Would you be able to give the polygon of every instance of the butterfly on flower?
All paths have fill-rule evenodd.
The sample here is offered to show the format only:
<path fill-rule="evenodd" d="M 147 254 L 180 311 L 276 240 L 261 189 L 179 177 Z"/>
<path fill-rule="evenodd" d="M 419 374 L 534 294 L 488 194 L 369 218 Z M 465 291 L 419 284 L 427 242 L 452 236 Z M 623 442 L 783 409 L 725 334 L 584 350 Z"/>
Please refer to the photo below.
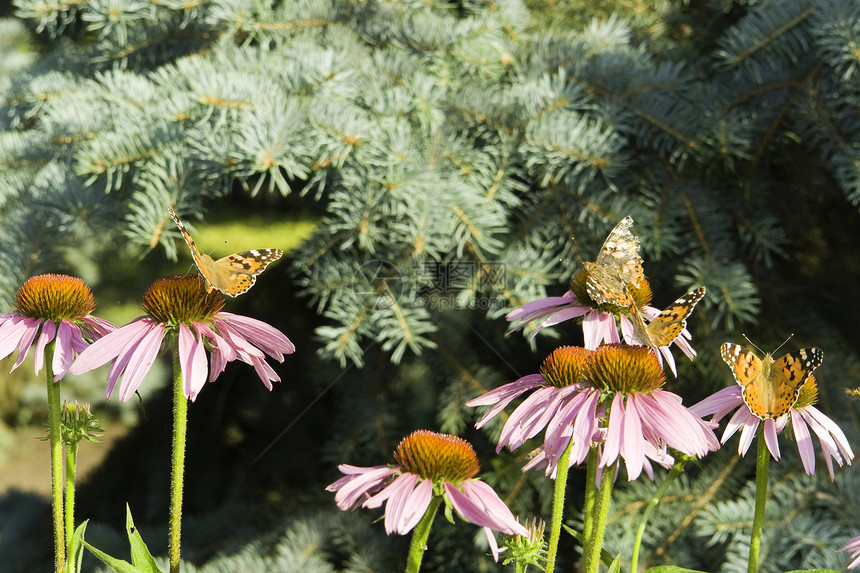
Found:
<path fill-rule="evenodd" d="M 639 239 L 629 230 L 633 223 L 632 217 L 627 216 L 611 231 L 601 248 L 595 261 L 582 263 L 587 274 L 586 281 L 586 293 L 596 304 L 610 304 L 627 307 L 634 301 L 628 290 L 628 286 L 638 287 L 645 279 L 639 252 Z"/>
<path fill-rule="evenodd" d="M 230 296 L 235 297 L 246 292 L 254 285 L 257 276 L 265 270 L 269 264 L 282 256 L 283 251 L 279 249 L 259 249 L 237 253 L 215 260 L 207 254 L 201 252 L 172 208 L 168 207 L 168 212 L 175 222 L 189 247 L 195 264 L 206 285 L 207 293 L 214 289 Z"/>
<path fill-rule="evenodd" d="M 631 318 L 634 329 L 634 335 L 640 343 L 655 349 L 661 347 L 669 346 L 681 333 L 686 327 L 686 320 L 690 315 L 698 302 L 702 299 L 706 292 L 705 287 L 700 287 L 686 294 L 679 298 L 646 325 L 642 315 L 635 303 L 630 306 Z"/>
<path fill-rule="evenodd" d="M 811 376 L 812 372 L 823 362 L 823 351 L 818 348 L 809 348 L 792 351 L 776 360 L 767 352 L 762 360 L 752 352 L 736 344 L 726 342 L 721 347 L 721 356 L 730 367 L 737 383 L 743 388 L 743 400 L 751 412 L 760 419 L 777 418 L 787 413 L 797 401 L 801 388 Z"/>

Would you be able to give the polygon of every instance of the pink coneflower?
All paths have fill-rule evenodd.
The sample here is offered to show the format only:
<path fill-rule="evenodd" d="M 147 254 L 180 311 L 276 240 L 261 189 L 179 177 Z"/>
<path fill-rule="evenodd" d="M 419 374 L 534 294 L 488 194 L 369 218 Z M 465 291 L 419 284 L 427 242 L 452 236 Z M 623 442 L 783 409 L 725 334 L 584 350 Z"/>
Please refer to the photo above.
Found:
<path fill-rule="evenodd" d="M 117 328 L 112 323 L 89 314 L 95 309 L 94 299 L 90 290 L 81 279 L 63 275 L 45 274 L 29 278 L 17 292 L 15 299 L 16 312 L 0 316 L 0 359 L 6 358 L 17 349 L 18 357 L 11 370 L 17 368 L 24 360 L 35 341 L 34 370 L 37 375 L 44 366 L 46 346 L 54 340 L 55 343 L 51 367 L 54 375 L 53 380 L 58 381 L 68 372 L 75 356 L 88 347 L 90 341 L 96 340 Z"/>
<path fill-rule="evenodd" d="M 614 344 L 602 346 L 595 351 L 571 347 L 557 348 L 542 364 L 540 374 L 529 375 L 468 402 L 468 406 L 494 405 L 475 426 L 480 428 L 514 399 L 529 390 L 536 390 L 515 409 L 503 427 L 497 449 L 506 446 L 513 450 L 545 429 L 544 442 L 525 469 L 546 464 L 546 475 L 555 476 L 558 461 L 567 448 L 571 447 L 569 465 L 582 463 L 593 445 L 601 446 L 600 467 L 611 465 L 620 457 L 624 459 L 629 480 L 636 479 L 644 469 L 651 476 L 650 458 L 665 465 L 665 447 L 671 447 L 690 456 L 701 457 L 720 446 L 710 426 L 681 405 L 681 397 L 661 389 L 665 381 L 665 375 L 656 356 L 645 347 Z"/>
<path fill-rule="evenodd" d="M 514 323 L 507 333 L 518 330 L 530 323 L 540 320 L 530 337 L 534 337 L 542 329 L 574 318 L 583 317 L 582 323 L 585 348 L 593 350 L 603 343 L 614 344 L 622 341 L 618 330 L 619 324 L 625 341 L 632 344 L 636 343 L 646 345 L 649 341 L 637 340 L 634 325 L 630 317 L 631 308 L 613 304 L 598 304 L 589 298 L 586 286 L 587 274 L 586 269 L 581 269 L 570 282 L 570 290 L 560 297 L 548 297 L 527 303 L 506 315 L 507 320 Z M 629 298 L 646 320 L 651 321 L 660 314 L 661 310 L 649 305 L 652 295 L 649 283 L 643 279 L 637 283 L 628 285 Z M 677 337 L 665 346 L 657 347 L 659 360 L 665 359 L 672 372 L 676 374 L 676 366 L 670 348 L 673 343 L 692 360 L 697 354 L 688 341 L 692 338 L 686 327 Z"/>
<path fill-rule="evenodd" d="M 278 330 L 258 320 L 221 311 L 224 305 L 224 297 L 217 290 L 207 293 L 202 282 L 193 275 L 179 275 L 157 280 L 144 295 L 141 305 L 147 314 L 104 337 L 81 354 L 70 369 L 72 373 L 78 374 L 112 361 L 108 374 L 107 399 L 120 381 L 120 400 L 124 401 L 134 394 L 156 358 L 165 338 L 177 343 L 185 397 L 194 401 L 207 380 L 212 381 L 225 369 L 226 363 L 237 359 L 253 366 L 265 386 L 271 391 L 273 381 L 281 380 L 265 359 L 266 354 L 282 363 L 285 355 L 295 352 L 294 344 Z M 207 349 L 211 354 L 211 361 L 207 359 Z"/>
<path fill-rule="evenodd" d="M 848 551 L 853 560 L 848 566 L 849 569 L 854 568 L 860 565 L 860 535 L 850 540 L 847 545 L 836 552 Z"/>
<path fill-rule="evenodd" d="M 359 467 L 343 464 L 338 469 L 346 475 L 328 486 L 327 491 L 337 492 L 335 498 L 338 507 L 343 510 L 353 509 L 359 505 L 366 508 L 376 508 L 386 503 L 384 524 L 386 533 L 406 534 L 413 530 L 424 517 L 434 499 L 438 501 L 442 497 L 464 520 L 484 528 L 495 560 L 499 551 L 492 530 L 511 535 L 529 535 L 528 530 L 516 520 L 508 508 L 491 487 L 475 477 L 480 470 L 472 445 L 459 437 L 422 430 L 418 430 L 402 440 L 393 454 L 397 464 L 371 467 Z"/>
<path fill-rule="evenodd" d="M 594 351 L 579 347 L 563 346 L 553 351 L 541 364 L 540 373 L 527 375 L 509 384 L 504 385 L 466 403 L 470 407 L 493 405 L 476 424 L 476 428 L 480 428 L 499 413 L 513 400 L 529 391 L 534 390 L 513 412 L 504 425 L 496 448 L 497 453 L 504 447 L 514 450 L 546 429 L 544 443 L 538 452 L 540 461 L 546 461 L 547 475 L 555 476 L 557 461 L 571 444 L 570 465 L 576 465 L 585 460 L 591 447 L 599 438 L 599 420 L 604 416 L 604 408 L 599 404 L 600 392 L 585 381 L 584 374 L 587 363 L 593 355 Z"/>
<path fill-rule="evenodd" d="M 844 454 L 846 464 L 850 465 L 854 456 L 846 437 L 837 424 L 812 405 L 817 401 L 818 390 L 814 376 L 810 375 L 801 390 L 797 400 L 790 410 L 777 418 L 761 418 L 752 413 L 744 401 L 741 386 L 735 385 L 721 390 L 691 407 L 692 411 L 701 416 L 713 415 L 713 421 L 717 421 L 733 410 L 738 409 L 728 423 L 721 440 L 725 444 L 737 430 L 741 431 L 738 450 L 739 455 L 744 456 L 756 435 L 759 425 L 763 423 L 765 443 L 774 459 L 780 459 L 778 436 L 790 420 L 804 469 L 808 475 L 815 475 L 815 457 L 810 428 L 815 432 L 820 442 L 831 480 L 835 479 L 833 459 L 842 467 Z"/>

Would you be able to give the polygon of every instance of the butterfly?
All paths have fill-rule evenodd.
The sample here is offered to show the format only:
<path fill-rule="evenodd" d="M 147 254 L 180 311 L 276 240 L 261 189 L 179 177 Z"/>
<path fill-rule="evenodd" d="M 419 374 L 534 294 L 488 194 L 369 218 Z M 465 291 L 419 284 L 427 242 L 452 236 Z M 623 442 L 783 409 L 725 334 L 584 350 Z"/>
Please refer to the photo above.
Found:
<path fill-rule="evenodd" d="M 630 306 L 635 337 L 641 343 L 654 348 L 669 346 L 681 333 L 686 327 L 686 320 L 690 315 L 698 302 L 702 299 L 706 292 L 705 287 L 700 287 L 684 295 L 676 300 L 646 325 L 641 313 L 635 303 Z"/>
<path fill-rule="evenodd" d="M 206 289 L 208 293 L 214 289 L 230 296 L 235 297 L 246 292 L 254 285 L 257 276 L 265 270 L 269 264 L 282 256 L 283 251 L 279 249 L 263 249 L 240 252 L 215 260 L 208 255 L 201 252 L 172 208 L 168 207 L 168 212 L 178 227 L 190 249 L 195 264 L 206 285 Z"/>
<path fill-rule="evenodd" d="M 627 288 L 628 285 L 638 285 L 645 280 L 641 259 L 639 255 L 639 239 L 629 230 L 633 223 L 632 217 L 627 216 L 614 227 L 603 244 L 594 262 L 586 262 L 582 264 L 587 273 L 586 290 L 589 297 L 597 304 L 612 304 L 627 307 L 632 304 L 632 298 Z"/>
<path fill-rule="evenodd" d="M 818 348 L 811 348 L 795 350 L 775 360 L 766 352 L 764 359 L 760 359 L 751 351 L 745 349 L 739 345 L 727 342 L 721 346 L 721 356 L 730 367 L 737 383 L 743 388 L 743 400 L 751 412 L 761 419 L 778 418 L 788 412 L 797 400 L 801 389 L 816 368 L 823 362 L 823 351 Z"/>

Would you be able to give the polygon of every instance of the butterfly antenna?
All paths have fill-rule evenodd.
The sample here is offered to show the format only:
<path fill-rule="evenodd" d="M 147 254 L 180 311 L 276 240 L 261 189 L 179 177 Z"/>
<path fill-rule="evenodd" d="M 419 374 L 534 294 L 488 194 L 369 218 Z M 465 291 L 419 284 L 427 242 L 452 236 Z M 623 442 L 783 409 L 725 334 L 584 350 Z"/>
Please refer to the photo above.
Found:
<path fill-rule="evenodd" d="M 794 333 L 791 333 L 780 346 L 775 349 L 772 354 L 774 354 L 791 339 L 794 335 Z"/>
<path fill-rule="evenodd" d="M 786 338 L 784 342 L 779 345 L 772 353 L 767 353 L 760 348 L 756 345 L 748 338 L 746 334 L 742 334 L 743 337 L 755 348 L 762 354 L 774 354 L 794 336 L 794 332 Z"/>
<path fill-rule="evenodd" d="M 741 334 L 747 341 L 750 344 L 761 353 L 764 354 L 768 354 L 765 352 L 749 339 L 745 333 Z"/>

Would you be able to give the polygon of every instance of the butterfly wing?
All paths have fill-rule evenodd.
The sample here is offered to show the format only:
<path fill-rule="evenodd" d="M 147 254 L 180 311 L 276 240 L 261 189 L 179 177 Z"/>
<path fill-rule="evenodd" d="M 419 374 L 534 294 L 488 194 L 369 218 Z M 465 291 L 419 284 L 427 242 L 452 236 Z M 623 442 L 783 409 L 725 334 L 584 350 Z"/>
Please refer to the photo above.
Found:
<path fill-rule="evenodd" d="M 762 361 L 751 352 L 736 344 L 726 342 L 721 347 L 721 355 L 723 359 L 729 366 L 736 381 L 741 387 L 746 388 L 758 379 L 762 368 Z"/>
<path fill-rule="evenodd" d="M 282 256 L 283 252 L 279 249 L 263 249 L 241 252 L 216 260 L 200 251 L 185 227 L 172 208 L 168 207 L 168 212 L 176 224 L 189 247 L 196 267 L 206 283 L 206 291 L 210 292 L 215 289 L 225 294 L 235 297 L 248 291 L 256 281 L 256 276 L 263 272 L 269 264 Z"/>
<path fill-rule="evenodd" d="M 647 325 L 647 335 L 656 347 L 662 347 L 670 345 L 681 333 L 686 327 L 686 319 L 690 316 L 696 305 L 703 297 L 706 291 L 703 286 L 688 293 L 674 301 L 671 306 L 664 310 L 653 320 Z"/>
<path fill-rule="evenodd" d="M 601 248 L 595 261 L 584 265 L 588 273 L 586 280 L 586 289 L 589 296 L 598 304 L 608 303 L 628 306 L 630 296 L 626 289 L 627 284 L 639 284 L 644 278 L 641 259 L 639 255 L 639 239 L 629 230 L 633 223 L 632 217 L 627 216 L 613 228 Z"/>
<path fill-rule="evenodd" d="M 168 207 L 168 212 L 174 221 L 188 246 L 192 254 L 192 258 L 199 273 L 205 280 L 207 288 L 207 292 L 210 292 L 214 286 L 213 266 L 214 262 L 210 256 L 200 251 L 187 229 L 171 207 Z"/>
<path fill-rule="evenodd" d="M 819 366 L 823 359 L 823 351 L 817 348 L 801 349 L 789 353 L 775 361 L 768 353 L 762 361 L 751 352 L 735 344 L 726 343 L 721 346 L 722 357 L 731 368 L 737 383 L 743 387 L 743 400 L 753 414 L 762 419 L 777 418 L 787 413 L 796 402 L 801 389 L 815 368 Z"/>
<path fill-rule="evenodd" d="M 797 400 L 801 389 L 812 373 L 823 362 L 823 352 L 820 348 L 797 349 L 774 361 L 771 377 L 765 411 L 766 417 L 777 418 L 788 412 Z"/>
<path fill-rule="evenodd" d="M 225 294 L 235 297 L 249 290 L 256 281 L 256 277 L 266 269 L 268 265 L 283 256 L 283 251 L 279 249 L 259 249 L 234 254 L 211 262 L 212 279 L 204 274 L 205 279 L 210 282 L 211 286 Z"/>

